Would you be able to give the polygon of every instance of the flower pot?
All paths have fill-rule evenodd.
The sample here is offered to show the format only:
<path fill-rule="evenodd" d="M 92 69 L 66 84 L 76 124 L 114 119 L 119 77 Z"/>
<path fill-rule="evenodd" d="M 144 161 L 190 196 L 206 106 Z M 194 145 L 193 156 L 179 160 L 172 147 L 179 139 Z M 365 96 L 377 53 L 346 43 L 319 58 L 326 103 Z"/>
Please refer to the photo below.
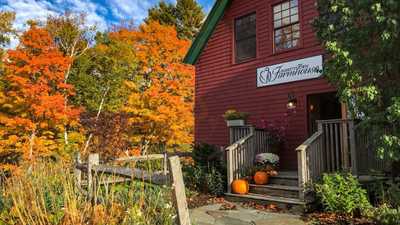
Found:
<path fill-rule="evenodd" d="M 227 126 L 230 127 L 240 126 L 244 126 L 245 124 L 245 120 L 241 119 L 236 119 L 238 120 L 227 120 L 226 123 L 227 121 Z"/>
<path fill-rule="evenodd" d="M 260 185 L 264 185 L 268 183 L 269 179 L 269 174 L 267 172 L 261 171 L 257 171 L 259 172 L 256 172 L 253 178 L 255 183 L 255 184 Z"/>

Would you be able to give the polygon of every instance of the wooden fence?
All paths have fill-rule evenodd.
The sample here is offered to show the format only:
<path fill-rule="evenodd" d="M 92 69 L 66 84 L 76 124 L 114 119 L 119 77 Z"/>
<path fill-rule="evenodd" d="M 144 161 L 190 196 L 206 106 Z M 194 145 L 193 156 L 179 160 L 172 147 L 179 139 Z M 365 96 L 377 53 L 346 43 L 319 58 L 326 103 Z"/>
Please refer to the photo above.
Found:
<path fill-rule="evenodd" d="M 186 199 L 185 189 L 179 156 L 169 156 L 166 154 L 157 154 L 133 157 L 119 158 L 112 162 L 134 162 L 154 160 L 163 160 L 163 170 L 161 171 L 150 172 L 134 168 L 120 167 L 100 164 L 100 159 L 98 154 L 90 154 L 87 163 L 82 163 L 78 155 L 75 165 L 75 175 L 77 184 L 81 190 L 86 186 L 89 199 L 95 202 L 97 201 L 96 190 L 96 186 L 106 184 L 124 182 L 136 179 L 153 184 L 160 185 L 171 184 L 173 188 L 174 192 L 173 191 L 174 202 L 177 210 L 179 223 L 181 225 L 191 225 L 190 221 L 189 212 Z M 105 180 L 99 182 L 99 174 L 108 174 L 119 177 L 119 179 L 113 178 Z M 83 179 L 83 173 L 87 174 L 85 182 Z"/>

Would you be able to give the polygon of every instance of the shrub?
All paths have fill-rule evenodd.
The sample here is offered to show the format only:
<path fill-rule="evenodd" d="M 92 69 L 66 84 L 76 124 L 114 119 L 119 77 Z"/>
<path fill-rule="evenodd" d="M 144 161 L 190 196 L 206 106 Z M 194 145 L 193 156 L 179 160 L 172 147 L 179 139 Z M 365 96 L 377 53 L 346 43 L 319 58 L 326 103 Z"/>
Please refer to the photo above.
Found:
<path fill-rule="evenodd" d="M 395 208 L 400 207 L 400 184 L 398 181 L 390 180 L 378 180 L 368 185 L 367 188 L 370 197 L 375 205 L 381 205 L 386 204 L 390 206 Z"/>
<path fill-rule="evenodd" d="M 373 219 L 376 223 L 376 224 L 383 225 L 399 225 L 400 223 L 400 208 L 394 209 L 387 207 L 389 206 L 385 204 L 375 209 Z"/>
<path fill-rule="evenodd" d="M 362 189 L 357 179 L 350 174 L 340 174 L 336 173 L 334 174 L 326 174 L 323 176 L 322 183 L 316 184 L 315 188 L 316 190 L 317 196 L 320 200 L 325 210 L 331 212 L 349 214 L 353 214 L 357 212 L 362 212 L 370 208 L 370 204 L 367 197 L 366 190 Z"/>
<path fill-rule="evenodd" d="M 226 169 L 222 156 L 223 152 L 220 151 L 216 146 L 202 143 L 195 145 L 192 152 L 194 164 L 184 165 L 183 167 L 183 171 L 185 183 L 189 188 L 202 192 L 207 193 L 218 196 L 223 194 L 225 189 L 226 179 Z"/>
<path fill-rule="evenodd" d="M 214 168 L 211 168 L 209 172 L 205 174 L 205 180 L 207 188 L 207 190 L 210 194 L 219 196 L 223 194 L 224 192 L 225 183 L 222 174 Z"/>

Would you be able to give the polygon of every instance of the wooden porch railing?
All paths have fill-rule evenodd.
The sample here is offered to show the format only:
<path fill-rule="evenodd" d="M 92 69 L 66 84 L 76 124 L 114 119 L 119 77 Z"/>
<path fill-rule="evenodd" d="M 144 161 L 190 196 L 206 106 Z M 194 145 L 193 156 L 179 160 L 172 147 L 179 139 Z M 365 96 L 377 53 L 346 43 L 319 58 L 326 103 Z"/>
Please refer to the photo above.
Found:
<path fill-rule="evenodd" d="M 383 173 L 388 170 L 391 162 L 386 154 L 381 160 L 378 156 L 372 140 L 372 134 L 373 130 L 366 130 L 354 125 L 354 120 L 347 120 L 337 119 L 335 120 L 323 120 L 317 121 L 318 131 L 309 138 L 296 149 L 298 157 L 298 164 L 299 186 L 301 189 L 300 196 L 304 198 L 304 188 L 307 183 L 311 183 L 321 177 L 323 173 L 330 173 L 338 171 L 348 171 L 355 175 L 367 175 L 374 171 L 374 173 Z"/>
<path fill-rule="evenodd" d="M 266 153 L 269 149 L 268 145 L 269 141 L 269 137 L 267 133 L 263 130 L 258 130 L 251 126 L 247 126 L 243 127 L 230 127 L 230 140 L 232 144 L 226 148 L 227 162 L 227 181 L 228 193 L 232 192 L 231 191 L 231 184 L 233 180 L 238 179 L 247 174 L 249 170 L 254 164 L 254 160 L 256 155 L 260 153 Z"/>
<path fill-rule="evenodd" d="M 328 173 L 338 171 L 350 171 L 354 174 L 357 174 L 357 158 L 355 152 L 356 150 L 355 145 L 354 122 L 353 120 L 346 120 L 339 119 L 335 120 L 323 120 L 317 121 L 318 130 L 314 134 L 298 147 L 296 149 L 298 157 L 298 170 L 300 193 L 300 197 L 304 200 L 305 190 L 305 185 L 319 179 L 323 173 Z"/>
<path fill-rule="evenodd" d="M 324 142 L 324 136 L 323 132 L 319 130 L 298 147 L 296 148 L 298 161 L 298 175 L 300 191 L 300 198 L 304 200 L 304 194 L 305 184 L 307 184 L 318 178 L 325 170 L 326 166 L 326 162 L 324 159 L 324 154 L 323 148 Z"/>

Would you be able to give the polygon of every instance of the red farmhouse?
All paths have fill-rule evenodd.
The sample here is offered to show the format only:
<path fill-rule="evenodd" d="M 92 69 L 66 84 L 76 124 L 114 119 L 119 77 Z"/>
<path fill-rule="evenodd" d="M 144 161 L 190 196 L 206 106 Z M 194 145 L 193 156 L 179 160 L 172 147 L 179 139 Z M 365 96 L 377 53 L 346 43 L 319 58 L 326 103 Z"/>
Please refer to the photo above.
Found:
<path fill-rule="evenodd" d="M 316 119 L 336 119 L 341 118 L 341 106 L 335 96 L 335 88 L 330 85 L 316 69 L 322 69 L 322 61 L 324 52 L 313 31 L 312 24 L 313 20 L 318 14 L 315 0 L 294 0 L 290 1 L 274 0 L 218 0 L 212 10 L 201 32 L 195 41 L 186 58 L 186 62 L 196 66 L 195 109 L 195 141 L 224 146 L 229 145 L 229 130 L 222 116 L 226 110 L 233 109 L 249 113 L 248 123 L 256 126 L 263 121 L 286 127 L 286 147 L 279 152 L 281 159 L 281 166 L 285 169 L 297 169 L 297 161 L 295 149 L 312 134 Z M 295 110 L 288 110 L 287 103 L 293 98 L 297 101 Z"/>
<path fill-rule="evenodd" d="M 196 66 L 195 105 L 195 141 L 225 147 L 227 157 L 228 195 L 236 196 L 230 186 L 233 181 L 247 175 L 246 171 L 253 166 L 255 155 L 271 151 L 268 131 L 256 128 L 264 125 L 284 128 L 284 145 L 279 149 L 280 165 L 278 176 L 271 179 L 269 184 L 262 186 L 250 184 L 250 194 L 237 196 L 262 200 L 295 204 L 307 204 L 307 191 L 305 184 L 319 178 L 323 173 L 349 169 L 355 175 L 365 173 L 370 169 L 382 169 L 384 164 L 377 161 L 373 154 L 368 152 L 366 140 L 356 129 L 352 120 L 347 119 L 346 106 L 340 103 L 336 95 L 336 88 L 329 84 L 323 74 L 324 51 L 313 30 L 312 23 L 318 13 L 315 0 L 217 0 L 202 28 L 192 45 L 185 59 L 186 63 L 192 64 Z M 229 109 L 250 113 L 245 126 L 228 126 L 222 115 Z"/>

